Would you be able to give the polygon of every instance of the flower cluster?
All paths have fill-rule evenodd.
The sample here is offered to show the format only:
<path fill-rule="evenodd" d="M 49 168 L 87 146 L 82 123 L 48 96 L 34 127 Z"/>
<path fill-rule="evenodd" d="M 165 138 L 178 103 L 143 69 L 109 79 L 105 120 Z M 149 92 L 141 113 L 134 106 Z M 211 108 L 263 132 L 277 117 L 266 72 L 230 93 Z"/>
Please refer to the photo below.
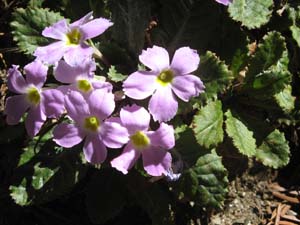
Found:
<path fill-rule="evenodd" d="M 136 104 L 128 105 L 117 111 L 113 87 L 109 82 L 95 78 L 96 63 L 93 58 L 93 48 L 85 41 L 101 34 L 114 24 L 105 18 L 93 19 L 91 12 L 77 21 L 68 25 L 67 20 L 62 20 L 44 29 L 41 35 L 58 40 L 49 45 L 37 48 L 34 54 L 37 59 L 24 67 L 25 79 L 17 66 L 13 66 L 8 72 L 8 84 L 9 90 L 17 94 L 7 98 L 5 112 L 8 124 L 14 125 L 19 122 L 23 114 L 27 113 L 25 124 L 28 134 L 32 137 L 38 134 L 47 118 L 52 118 L 61 121 L 53 130 L 53 141 L 62 147 L 69 148 L 83 142 L 83 152 L 87 161 L 93 164 L 103 163 L 107 157 L 107 148 L 120 148 L 124 146 L 122 153 L 111 161 L 111 166 L 125 174 L 132 168 L 137 160 L 141 157 L 145 171 L 152 176 L 168 175 L 172 164 L 172 157 L 168 151 L 175 146 L 174 130 L 172 126 L 167 124 L 176 114 L 178 109 L 178 98 L 186 102 L 204 91 L 204 85 L 198 77 L 192 74 L 198 67 L 200 59 L 196 51 L 188 47 L 184 47 L 177 49 L 170 63 L 168 51 L 161 47 L 154 46 L 143 51 L 139 57 L 140 62 L 149 68 L 145 71 L 137 71 L 129 75 L 122 85 L 125 96 L 135 100 L 146 99 L 150 96 L 148 110 Z M 53 66 L 53 73 L 54 77 L 60 85 L 54 88 L 45 86 L 48 72 L 48 66 Z M 152 131 L 150 127 L 151 116 L 159 125 L 158 129 Z"/>

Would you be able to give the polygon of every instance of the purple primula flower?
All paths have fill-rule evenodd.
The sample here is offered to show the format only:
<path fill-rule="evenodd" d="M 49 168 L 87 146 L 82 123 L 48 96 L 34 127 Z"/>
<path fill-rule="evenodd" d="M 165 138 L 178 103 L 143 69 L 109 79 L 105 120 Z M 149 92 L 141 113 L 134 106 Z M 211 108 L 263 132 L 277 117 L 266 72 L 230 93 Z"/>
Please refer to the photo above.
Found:
<path fill-rule="evenodd" d="M 65 105 L 68 115 L 76 123 L 74 124 L 61 123 L 53 130 L 54 141 L 60 146 L 68 148 L 80 143 L 85 138 L 83 150 L 86 160 L 94 164 L 101 163 L 106 159 L 107 153 L 106 147 L 113 148 L 120 148 L 124 144 L 128 142 L 128 135 L 127 130 L 118 123 L 110 119 L 106 120 L 108 116 L 112 113 L 115 107 L 114 96 L 113 94 L 102 89 L 96 89 L 88 97 L 84 97 L 80 92 L 71 90 L 65 98 Z"/>
<path fill-rule="evenodd" d="M 154 46 L 143 51 L 139 58 L 140 61 L 146 66 L 152 70 L 150 71 L 138 71 L 133 73 L 124 81 L 123 88 L 126 95 L 134 99 L 144 99 L 151 95 L 152 95 L 149 104 L 149 110 L 155 121 L 168 121 L 175 116 L 178 108 L 178 103 L 175 94 L 181 99 L 186 102 L 192 97 L 196 96 L 200 93 L 204 91 L 204 86 L 201 79 L 191 74 L 189 74 L 197 69 L 200 61 L 200 59 L 196 51 L 186 47 L 179 48 L 175 53 L 171 65 L 169 61 L 169 54 L 163 47 Z"/>
<path fill-rule="evenodd" d="M 6 120 L 9 125 L 14 125 L 18 123 L 25 112 L 29 109 L 25 124 L 28 134 L 32 137 L 37 134 L 47 117 L 55 117 L 61 114 L 64 108 L 63 105 L 63 94 L 59 91 L 54 89 L 42 90 L 43 85 L 46 80 L 48 68 L 39 61 L 34 61 L 24 67 L 26 75 L 26 80 L 22 75 L 18 69 L 18 66 L 13 66 L 8 72 L 8 86 L 9 90 L 18 94 L 7 98 L 5 108 Z"/>
<path fill-rule="evenodd" d="M 215 0 L 215 1 L 224 5 L 228 5 L 233 1 L 231 0 Z"/>
<path fill-rule="evenodd" d="M 145 109 L 136 105 L 124 107 L 120 112 L 120 118 L 123 126 L 126 127 L 130 136 L 130 141 L 125 147 L 121 155 L 111 161 L 111 165 L 118 170 L 127 175 L 129 168 L 130 170 L 138 159 L 142 154 L 143 164 L 144 168 L 149 175 L 156 176 L 167 175 L 171 167 L 171 160 L 172 162 L 171 154 L 166 150 L 173 148 L 175 144 L 174 131 L 173 127 L 161 122 L 159 129 L 155 131 L 149 131 L 150 115 Z"/>
<path fill-rule="evenodd" d="M 86 58 L 88 59 L 83 60 L 81 65 L 76 66 L 72 66 L 68 64 L 64 61 L 60 60 L 54 71 L 55 77 L 59 82 L 71 84 L 70 85 L 63 86 L 58 87 L 62 92 L 66 94 L 70 89 L 78 91 L 85 95 L 85 94 L 89 95 L 93 90 L 100 89 L 104 89 L 108 91 L 108 92 L 112 92 L 112 85 L 109 83 L 104 81 L 98 80 L 94 77 L 94 72 L 96 69 L 96 65 L 93 60 Z"/>
<path fill-rule="evenodd" d="M 42 35 L 46 37 L 52 38 L 58 40 L 58 41 L 46 46 L 38 47 L 34 53 L 35 56 L 40 60 L 50 64 L 57 62 L 63 57 L 68 64 L 73 65 L 79 65 L 84 58 L 91 57 L 93 52 L 93 48 L 86 44 L 86 40 L 97 36 L 103 33 L 108 28 L 114 24 L 107 19 L 101 18 L 93 19 L 92 12 L 91 12 L 79 20 L 74 22 L 69 25 L 65 19 L 61 20 L 49 27 L 47 27 L 43 30 Z"/>

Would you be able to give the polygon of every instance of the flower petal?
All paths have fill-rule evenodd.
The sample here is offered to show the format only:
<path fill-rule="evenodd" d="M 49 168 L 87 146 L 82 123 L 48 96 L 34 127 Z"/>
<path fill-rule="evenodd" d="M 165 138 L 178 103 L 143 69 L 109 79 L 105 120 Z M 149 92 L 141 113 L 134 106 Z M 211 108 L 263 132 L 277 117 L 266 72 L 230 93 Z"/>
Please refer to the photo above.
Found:
<path fill-rule="evenodd" d="M 178 49 L 177 49 L 173 57 L 171 65 L 172 70 L 174 70 L 176 74 L 181 75 L 187 74 L 197 70 L 200 60 L 200 58 L 196 50 L 194 50 L 188 47 L 183 47 Z"/>
<path fill-rule="evenodd" d="M 171 168 L 172 158 L 170 153 L 164 150 L 157 148 L 150 148 L 148 149 L 147 149 L 142 152 L 143 164 L 144 168 L 148 174 L 152 176 L 156 176 L 167 175 L 169 169 Z"/>
<path fill-rule="evenodd" d="M 90 135 L 92 136 L 87 136 L 84 145 L 83 150 L 85 157 L 87 161 L 93 164 L 97 164 L 101 163 L 106 159 L 107 155 L 107 150 L 105 146 L 99 138 L 99 137 L 95 135 Z"/>
<path fill-rule="evenodd" d="M 140 62 L 141 62 L 146 66 L 152 70 L 158 73 L 162 71 L 163 70 L 168 69 L 170 64 L 168 52 L 163 48 L 158 46 L 154 46 L 151 48 L 147 48 L 147 50 L 143 50 L 141 55 L 139 57 Z"/>
<path fill-rule="evenodd" d="M 133 73 L 124 81 L 123 85 L 123 89 L 126 95 L 134 99 L 144 99 L 153 94 L 158 85 L 156 81 L 157 77 L 157 74 L 153 72 L 143 71 L 138 71 Z"/>
<path fill-rule="evenodd" d="M 114 24 L 110 21 L 104 18 L 99 18 L 90 21 L 80 26 L 80 31 L 83 35 L 83 40 L 86 40 L 97 36 L 101 34 L 111 26 Z"/>
<path fill-rule="evenodd" d="M 177 76 L 173 79 L 172 84 L 172 89 L 179 98 L 186 102 L 192 97 L 198 96 L 200 92 L 201 93 L 204 92 L 205 87 L 199 77 L 192 75 L 184 75 L 182 76 Z"/>
<path fill-rule="evenodd" d="M 84 117 L 90 115 L 89 106 L 86 100 L 80 92 L 70 90 L 69 94 L 66 96 L 65 97 L 65 105 L 68 115 L 75 121 L 81 125 L 83 124 L 81 124 L 83 121 Z"/>
<path fill-rule="evenodd" d="M 69 29 L 68 25 L 65 19 L 61 20 L 48 27 L 45 28 L 42 33 L 43 36 L 55 39 L 64 41 L 66 37 L 67 32 L 68 34 Z"/>
<path fill-rule="evenodd" d="M 153 119 L 160 122 L 164 121 L 168 121 L 173 118 L 176 114 L 178 107 L 178 103 L 175 98 L 170 87 L 168 86 L 164 87 L 158 88 L 151 98 L 149 104 L 149 110 L 152 115 L 153 115 Z"/>
<path fill-rule="evenodd" d="M 73 124 L 61 123 L 54 128 L 53 133 L 53 141 L 59 145 L 66 148 L 70 148 L 78 144 L 82 141 L 84 137 L 84 133 L 76 126 Z"/>
<path fill-rule="evenodd" d="M 59 61 L 63 56 L 65 52 L 68 48 L 65 43 L 66 42 L 61 41 L 57 41 L 49 45 L 41 47 L 39 47 L 35 50 L 34 55 L 35 56 L 37 57 L 37 60 L 40 60 L 49 64 L 53 64 Z"/>
<path fill-rule="evenodd" d="M 78 20 L 74 22 L 71 24 L 70 23 L 70 27 L 75 28 L 73 27 L 77 27 L 84 24 L 93 19 L 93 12 L 90 12 L 88 13 L 84 16 Z"/>
<path fill-rule="evenodd" d="M 150 138 L 151 142 L 151 145 L 158 146 L 164 149 L 170 149 L 174 147 L 175 145 L 175 139 L 173 126 L 169 125 L 165 123 L 161 123 L 159 129 L 158 129 L 155 131 L 148 134 L 146 135 Z"/>
<path fill-rule="evenodd" d="M 24 67 L 24 70 L 26 74 L 26 80 L 28 84 L 32 84 L 38 88 L 41 89 L 44 84 L 47 78 L 47 75 L 48 67 L 44 65 L 41 61 L 36 60 L 28 64 Z"/>
<path fill-rule="evenodd" d="M 25 121 L 25 127 L 29 136 L 32 137 L 34 137 L 40 130 L 46 119 L 46 117 L 42 110 L 41 105 L 39 105 L 35 107 L 31 107 L 29 111 L 28 112 L 27 117 Z"/>
<path fill-rule="evenodd" d="M 106 119 L 109 115 L 111 115 L 115 108 L 114 95 L 110 92 L 108 92 L 104 89 L 99 89 L 95 90 L 89 95 L 88 100 L 89 105 L 91 114 L 98 115 L 96 116 L 102 120 Z"/>
<path fill-rule="evenodd" d="M 47 89 L 49 90 L 44 90 L 42 93 L 42 101 L 41 103 L 43 108 L 42 108 L 46 116 L 50 118 L 58 118 L 63 113 L 65 109 L 64 102 L 64 94 L 60 91 L 56 89 Z"/>
<path fill-rule="evenodd" d="M 5 111 L 3 112 L 7 115 L 6 120 L 7 124 L 12 125 L 18 124 L 22 116 L 30 106 L 30 105 L 26 100 L 26 96 L 24 95 L 15 95 L 17 96 L 12 96 L 7 98 L 5 106 Z"/>
<path fill-rule="evenodd" d="M 56 80 L 57 80 L 63 83 L 74 83 L 78 77 L 85 79 L 93 77 L 93 73 L 96 69 L 96 65 L 94 61 L 86 59 L 82 61 L 82 64 L 76 66 L 72 66 L 66 63 L 65 61 L 61 60 L 59 61 L 57 66 L 56 67 L 54 72 Z"/>
<path fill-rule="evenodd" d="M 113 87 L 109 82 L 105 82 L 94 79 L 91 82 L 94 89 L 104 89 L 108 92 L 112 92 Z"/>
<path fill-rule="evenodd" d="M 135 105 L 131 105 L 133 106 L 127 106 L 121 109 L 120 113 L 120 117 L 122 122 L 122 125 L 126 127 L 130 135 L 134 134 L 137 131 L 144 131 L 148 129 L 149 128 L 150 120 L 150 114 L 142 107 Z"/>
<path fill-rule="evenodd" d="M 82 65 L 87 58 L 90 59 L 93 53 L 93 48 L 89 47 L 88 45 L 82 44 L 80 45 L 74 46 L 70 46 L 67 50 L 64 55 L 64 60 L 65 58 L 66 63 L 72 66 L 78 66 Z"/>
<path fill-rule="evenodd" d="M 102 124 L 100 126 L 100 131 L 99 135 L 106 146 L 110 148 L 119 148 L 121 147 L 129 141 L 129 136 L 126 128 L 122 126 L 118 123 L 116 122 L 112 122 L 108 120 L 109 121 L 106 121 Z"/>
<path fill-rule="evenodd" d="M 233 1 L 231 0 L 217 0 L 215 1 L 224 5 L 228 5 Z"/>
<path fill-rule="evenodd" d="M 8 79 L 7 84 L 10 91 L 20 94 L 22 94 L 26 92 L 26 89 L 28 85 L 24 78 L 18 69 L 18 66 L 14 65 L 8 71 Z"/>
<path fill-rule="evenodd" d="M 130 143 L 126 145 L 121 155 L 115 158 L 111 161 L 111 166 L 122 172 L 123 174 L 127 174 L 129 169 L 131 169 L 134 165 L 136 161 L 137 161 L 141 154 L 141 152 L 134 149 L 132 145 Z"/>

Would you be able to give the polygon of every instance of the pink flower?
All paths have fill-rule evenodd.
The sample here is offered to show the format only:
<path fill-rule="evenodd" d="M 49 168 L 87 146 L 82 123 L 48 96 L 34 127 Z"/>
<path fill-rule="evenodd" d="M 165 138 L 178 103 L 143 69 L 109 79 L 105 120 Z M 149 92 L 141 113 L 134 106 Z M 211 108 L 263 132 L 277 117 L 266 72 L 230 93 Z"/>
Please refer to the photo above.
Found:
<path fill-rule="evenodd" d="M 215 0 L 215 1 L 224 5 L 228 5 L 233 1 L 231 0 Z"/>
<path fill-rule="evenodd" d="M 178 108 L 178 103 L 175 95 L 185 102 L 189 101 L 190 98 L 198 95 L 204 91 L 204 86 L 200 78 L 191 74 L 191 73 L 197 69 L 200 61 L 200 59 L 196 51 L 186 47 L 179 48 L 175 53 L 171 65 L 169 61 L 169 54 L 163 47 L 154 46 L 143 51 L 139 58 L 140 61 L 146 66 L 152 70 L 150 71 L 138 71 L 133 73 L 124 81 L 123 88 L 126 95 L 134 99 L 144 99 L 152 95 L 149 104 L 149 110 L 155 121 L 168 121 L 175 116 Z"/>
<path fill-rule="evenodd" d="M 18 69 L 18 66 L 13 66 L 8 72 L 8 86 L 9 90 L 20 95 L 8 97 L 6 103 L 5 108 L 6 120 L 9 125 L 14 125 L 18 123 L 25 112 L 29 109 L 25 124 L 26 129 L 28 134 L 32 137 L 38 133 L 46 118 L 46 116 L 51 117 L 55 117 L 61 114 L 63 110 L 63 94 L 59 91 L 54 89 L 42 90 L 43 85 L 46 80 L 48 68 L 39 61 L 34 61 L 24 67 L 26 75 L 26 80 L 22 75 Z"/>
<path fill-rule="evenodd" d="M 69 94 L 65 98 L 65 107 L 70 118 L 75 122 L 74 124 L 62 123 L 57 126 L 53 131 L 54 141 L 60 146 L 68 148 L 78 144 L 84 140 L 84 144 L 83 149 L 86 160 L 94 164 L 101 163 L 106 159 L 107 153 L 106 147 L 115 148 L 120 148 L 124 144 L 128 142 L 128 134 L 126 129 L 116 122 L 107 118 L 113 111 L 115 107 L 114 98 L 113 94 L 102 89 L 96 89 L 89 96 L 85 97 L 79 92 L 70 90 Z"/>
<path fill-rule="evenodd" d="M 118 170 L 127 175 L 129 169 L 133 167 L 133 166 L 140 156 L 142 156 L 144 168 L 149 175 L 156 176 L 167 175 L 171 167 L 171 160 L 172 162 L 171 154 L 166 150 L 173 148 L 175 144 L 174 132 L 173 127 L 162 122 L 158 130 L 154 131 L 149 131 L 150 115 L 145 109 L 136 105 L 124 107 L 120 112 L 120 118 L 123 126 L 126 127 L 130 137 L 130 141 L 125 147 L 121 155 L 111 161 L 111 165 Z"/>
<path fill-rule="evenodd" d="M 47 27 L 43 30 L 42 35 L 46 37 L 52 38 L 58 40 L 58 41 L 43 47 L 38 47 L 34 53 L 38 60 L 51 64 L 57 62 L 63 57 L 68 64 L 73 65 L 79 65 L 84 58 L 91 57 L 93 50 L 90 46 L 86 44 L 86 40 L 97 36 L 101 34 L 113 24 L 113 23 L 106 19 L 102 18 L 93 19 L 92 11 L 85 16 L 69 25 L 65 19 L 61 20 L 49 27 Z"/>

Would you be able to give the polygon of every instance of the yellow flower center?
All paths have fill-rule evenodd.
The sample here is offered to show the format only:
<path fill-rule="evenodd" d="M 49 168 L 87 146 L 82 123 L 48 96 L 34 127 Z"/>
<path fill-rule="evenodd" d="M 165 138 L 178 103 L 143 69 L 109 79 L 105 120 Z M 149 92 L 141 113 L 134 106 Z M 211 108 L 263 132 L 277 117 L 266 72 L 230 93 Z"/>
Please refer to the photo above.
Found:
<path fill-rule="evenodd" d="M 77 80 L 77 86 L 79 90 L 86 93 L 90 91 L 91 89 L 92 91 L 92 86 L 90 82 L 88 80 L 84 80 L 85 79 L 81 80 Z"/>
<path fill-rule="evenodd" d="M 39 91 L 34 87 L 32 87 L 28 89 L 27 92 L 27 98 L 30 103 L 34 105 L 38 105 L 40 102 L 41 97 Z"/>
<path fill-rule="evenodd" d="M 145 134 L 141 131 L 137 131 L 134 135 L 130 136 L 130 139 L 134 147 L 138 149 L 143 149 L 147 147 L 150 143 L 150 140 L 146 134 Z"/>
<path fill-rule="evenodd" d="M 68 33 L 66 34 L 67 38 L 67 45 L 78 45 L 80 41 L 81 37 L 81 34 L 78 29 L 74 29 L 72 30 Z"/>
<path fill-rule="evenodd" d="M 85 118 L 84 125 L 84 127 L 88 130 L 89 130 L 93 132 L 97 131 L 100 125 L 100 123 L 97 117 L 93 116 L 92 116 Z"/>
<path fill-rule="evenodd" d="M 172 70 L 164 70 L 166 71 L 162 71 L 157 77 L 157 82 L 163 86 L 165 86 L 172 82 L 173 78 L 174 78 L 174 74 Z"/>

